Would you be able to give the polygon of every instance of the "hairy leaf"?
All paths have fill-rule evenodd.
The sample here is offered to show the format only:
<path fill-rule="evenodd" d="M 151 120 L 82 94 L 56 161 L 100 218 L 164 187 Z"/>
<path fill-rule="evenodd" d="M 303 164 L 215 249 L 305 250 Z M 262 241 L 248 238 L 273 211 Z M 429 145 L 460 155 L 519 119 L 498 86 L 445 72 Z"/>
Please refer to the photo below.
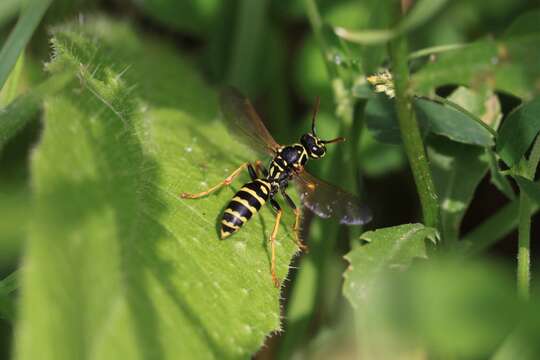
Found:
<path fill-rule="evenodd" d="M 392 227 L 379 229 L 362 234 L 361 239 L 369 242 L 369 244 L 357 247 L 348 253 L 345 257 L 350 264 L 348 270 L 344 273 L 345 281 L 343 290 L 345 295 L 355 308 L 361 306 L 367 299 L 373 285 L 382 274 L 389 270 L 400 270 L 409 266 L 413 259 L 426 257 L 425 239 L 435 240 L 437 233 L 435 229 L 427 227 L 421 224 L 406 224 Z"/>
<path fill-rule="evenodd" d="M 54 37 L 54 61 L 48 67 L 56 77 L 59 71 L 75 71 L 79 79 L 57 95 L 46 98 L 43 139 L 31 158 L 35 210 L 32 217 L 27 255 L 23 272 L 22 299 L 16 339 L 17 359 L 144 358 L 247 358 L 259 348 L 269 332 L 280 328 L 279 291 L 273 287 L 270 276 L 270 257 L 267 240 L 274 221 L 271 211 L 264 209 L 237 234 L 226 241 L 219 240 L 218 225 L 220 213 L 234 192 L 248 177 L 244 173 L 231 189 L 224 189 L 201 200 L 180 200 L 178 194 L 184 191 L 200 191 L 222 180 L 244 161 L 253 160 L 241 145 L 228 135 L 218 118 L 216 96 L 172 49 L 155 42 L 140 41 L 127 25 L 94 18 L 83 25 L 66 26 L 56 30 Z M 291 257 L 296 250 L 291 237 L 292 215 L 284 216 L 277 244 L 277 271 L 280 279 L 286 275 Z"/>

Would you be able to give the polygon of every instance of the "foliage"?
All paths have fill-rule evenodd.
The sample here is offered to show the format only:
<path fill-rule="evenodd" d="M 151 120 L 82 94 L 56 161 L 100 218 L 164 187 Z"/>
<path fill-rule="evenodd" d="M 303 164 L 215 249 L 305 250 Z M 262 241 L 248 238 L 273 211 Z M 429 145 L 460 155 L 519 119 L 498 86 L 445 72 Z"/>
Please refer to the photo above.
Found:
<path fill-rule="evenodd" d="M 285 2 L 257 0 L 180 2 L 171 0 L 95 1 L 4 0 L 0 6 L 0 37 L 5 40 L 0 51 L 0 357 L 58 359 L 95 358 L 311 358 L 417 359 L 446 358 L 538 359 L 540 352 L 536 339 L 540 327 L 533 232 L 536 212 L 540 209 L 540 187 L 536 174 L 540 156 L 540 51 L 540 12 L 535 2 L 490 1 L 296 0 Z M 347 142 L 329 146 L 324 160 L 308 162 L 308 171 L 357 195 L 373 209 L 374 221 L 365 228 L 346 227 L 304 211 L 302 234 L 311 252 L 293 260 L 297 250 L 292 237 L 293 213 L 285 211 L 277 241 L 277 271 L 280 278 L 290 278 L 279 291 L 271 283 L 268 238 L 276 217 L 266 208 L 230 239 L 219 241 L 219 217 L 233 194 L 249 177 L 244 171 L 233 184 L 199 200 L 179 199 L 180 192 L 199 192 L 219 182 L 246 161 L 256 161 L 258 156 L 224 129 L 216 97 L 222 85 L 234 85 L 251 98 L 267 127 L 281 144 L 296 141 L 310 127 L 313 99 L 321 98 L 316 130 L 325 140 L 343 135 Z M 497 261 L 488 249 L 498 244 Z"/>
<path fill-rule="evenodd" d="M 83 26 L 67 26 L 56 29 L 53 39 L 55 57 L 48 67 L 53 78 L 74 70 L 79 81 L 72 82 L 56 95 L 44 97 L 45 127 L 42 140 L 33 155 L 32 166 L 35 212 L 30 225 L 28 251 L 25 263 L 16 354 L 18 358 L 80 358 L 92 355 L 101 358 L 156 356 L 160 358 L 188 357 L 195 352 L 203 357 L 227 357 L 246 356 L 257 350 L 268 332 L 279 329 L 279 293 L 271 284 L 266 240 L 272 225 L 272 215 L 265 211 L 230 241 L 219 241 L 215 231 L 219 213 L 232 193 L 227 189 L 198 202 L 181 201 L 177 195 L 186 190 L 195 191 L 222 178 L 246 157 L 243 148 L 226 139 L 224 127 L 214 120 L 217 114 L 215 94 L 192 74 L 192 68 L 166 47 L 147 44 L 137 38 L 127 26 L 96 18 Z M 285 277 L 290 257 L 295 250 L 290 228 L 282 231 L 278 241 L 278 276 Z M 135 85 L 131 80 L 141 76 L 148 67 L 157 67 L 157 60 L 174 67 L 174 74 L 154 72 L 155 78 Z M 168 101 L 169 91 L 176 93 L 176 103 Z M 124 60 L 140 58 L 127 69 Z M 176 87 L 182 80 L 191 82 L 189 87 Z M 287 216 L 283 224 L 292 224 L 292 216 Z M 209 168 L 220 169 L 210 175 L 205 170 Z M 49 323 L 50 316 L 55 318 L 55 327 Z M 189 96 L 201 100 L 188 102 Z M 198 106 L 203 98 L 206 106 Z"/>

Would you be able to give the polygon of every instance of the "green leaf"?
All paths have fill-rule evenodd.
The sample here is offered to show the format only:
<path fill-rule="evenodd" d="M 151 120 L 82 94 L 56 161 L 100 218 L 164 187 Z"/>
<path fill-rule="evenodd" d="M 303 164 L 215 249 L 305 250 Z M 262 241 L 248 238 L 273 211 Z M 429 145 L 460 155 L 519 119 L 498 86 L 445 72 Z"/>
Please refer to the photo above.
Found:
<path fill-rule="evenodd" d="M 491 183 L 496 186 L 498 190 L 502 192 L 508 199 L 513 200 L 515 199 L 515 194 L 513 189 L 507 177 L 503 175 L 499 166 L 497 154 L 491 149 L 487 149 L 486 152 L 488 157 L 490 169 L 491 178 L 490 179 Z"/>
<path fill-rule="evenodd" d="M 0 318 L 11 321 L 15 321 L 15 300 L 14 293 L 18 287 L 18 274 L 19 273 L 15 272 L 0 280 Z"/>
<path fill-rule="evenodd" d="M 0 91 L 0 108 L 5 108 L 17 95 L 19 87 L 22 71 L 24 67 L 24 52 L 22 52 L 17 61 L 6 82 L 4 86 Z"/>
<path fill-rule="evenodd" d="M 443 239 L 448 242 L 457 241 L 460 234 L 460 228 L 463 217 L 473 197 L 476 188 L 487 172 L 489 164 L 487 155 L 488 149 L 483 149 L 478 147 L 451 141 L 441 137 L 433 137 L 429 143 L 428 151 L 433 177 L 441 206 L 441 223 Z M 500 105 L 496 96 L 488 91 L 483 94 L 461 87 L 450 94 L 449 99 L 486 123 L 496 126 L 501 116 Z M 476 131 L 483 131 L 482 136 L 488 134 L 488 138 L 492 139 L 490 133 L 471 119 L 465 119 L 470 124 L 477 125 Z M 470 130 L 467 125 L 463 125 L 464 129 Z M 432 116 L 438 116 L 434 112 Z"/>
<path fill-rule="evenodd" d="M 351 264 L 344 274 L 345 282 L 343 288 L 344 293 L 354 308 L 362 306 L 367 300 L 372 286 L 383 273 L 389 270 L 401 270 L 409 266 L 415 258 L 427 258 L 425 240 L 429 239 L 435 241 L 437 234 L 436 230 L 420 224 L 405 224 L 366 232 L 360 238 L 370 243 L 363 246 L 357 246 L 344 257 Z"/>
<path fill-rule="evenodd" d="M 383 143 L 392 144 L 401 144 L 401 134 L 395 108 L 394 101 L 383 95 L 377 94 L 379 95 L 374 96 L 368 101 L 365 109 L 366 125 L 368 129 L 376 140 Z M 428 119 L 426 117 L 418 118 L 421 133 L 424 138 L 428 134 L 430 123 L 425 121 Z"/>
<path fill-rule="evenodd" d="M 132 0 L 131 2 L 149 16 L 161 23 L 175 30 L 185 31 L 200 35 L 205 33 L 217 19 L 220 13 L 221 7 L 221 2 L 217 0 L 202 0 L 186 1 L 164 0 Z"/>
<path fill-rule="evenodd" d="M 414 6 L 407 15 L 398 25 L 391 29 L 370 29 L 355 31 L 348 30 L 344 28 L 339 27 L 335 29 L 337 35 L 347 40 L 362 44 L 376 44 L 388 41 L 419 26 L 425 22 L 440 10 L 446 4 L 447 0 L 419 0 Z M 391 2 L 387 2 L 387 6 L 386 11 L 391 11 L 391 6 L 395 7 L 395 3 Z"/>
<path fill-rule="evenodd" d="M 430 131 L 436 134 L 444 136 L 454 141 L 462 143 L 488 147 L 494 145 L 494 142 L 490 132 L 483 127 L 468 116 L 458 110 L 424 99 L 416 99 L 414 103 L 417 115 L 419 119 L 424 119 L 424 122 L 429 122 L 430 126 Z"/>
<path fill-rule="evenodd" d="M 452 140 L 459 142 L 486 147 L 494 145 L 491 133 L 471 118 L 458 110 L 424 99 L 414 99 L 414 103 L 418 121 L 423 135 L 426 136 L 429 131 L 447 137 Z M 381 142 L 393 144 L 399 144 L 401 141 L 401 134 L 399 128 L 396 111 L 392 100 L 382 95 L 378 95 L 370 99 L 366 106 L 366 125 L 376 139 Z M 457 91 L 456 96 L 461 96 Z M 467 90 L 460 90 L 461 93 Z"/>
<path fill-rule="evenodd" d="M 363 316 L 359 320 L 364 327 L 364 334 L 367 339 L 362 345 L 377 350 L 378 358 L 390 359 L 395 358 L 417 359 L 426 357 L 426 352 L 433 358 L 483 359 L 490 358 L 504 340 L 521 321 L 526 322 L 528 331 L 519 334 L 519 339 L 526 344 L 537 336 L 536 328 L 540 324 L 536 308 L 539 302 L 537 298 L 531 300 L 531 307 L 520 303 L 516 296 L 512 272 L 498 265 L 476 259 L 472 262 L 437 259 L 416 264 L 406 272 L 387 273 L 385 277 L 380 278 L 367 300 L 357 312 Z M 539 350 L 537 346 L 529 346 L 535 350 Z"/>
<path fill-rule="evenodd" d="M 428 150 L 433 177 L 441 206 L 441 224 L 443 239 L 447 241 L 457 241 L 462 219 L 473 197 L 476 188 L 489 169 L 484 149 L 473 146 L 450 141 L 441 137 L 437 137 L 430 140 Z"/>
<path fill-rule="evenodd" d="M 518 184 L 520 189 L 520 191 L 524 191 L 530 198 L 538 204 L 540 205 L 540 183 L 534 182 L 523 177 L 519 176 L 515 176 L 514 178 Z"/>
<path fill-rule="evenodd" d="M 15 27 L 4 44 L 0 53 L 0 90 L 3 86 L 16 63 L 46 11 L 52 0 L 36 0 L 34 1 L 28 1 L 23 9 Z"/>
<path fill-rule="evenodd" d="M 540 10 L 534 10 L 525 13 L 517 17 L 517 19 L 505 30 L 504 36 L 510 38 L 517 36 L 526 35 L 533 33 L 540 33 L 540 21 L 539 23 L 540 15 Z"/>
<path fill-rule="evenodd" d="M 427 94 L 434 88 L 444 85 L 460 85 L 469 86 L 476 89 L 486 86 L 493 90 L 498 90 L 509 93 L 521 98 L 529 99 L 539 92 L 536 80 L 540 76 L 540 72 L 537 65 L 540 61 L 540 50 L 536 45 L 540 40 L 540 33 L 532 33 L 525 35 L 515 36 L 497 41 L 491 40 L 483 40 L 473 43 L 468 46 L 440 54 L 435 61 L 429 63 L 411 76 L 411 86 L 417 94 Z"/>
<path fill-rule="evenodd" d="M 75 71 L 79 79 L 57 95 L 46 97 L 43 137 L 32 158 L 33 211 L 27 254 L 22 276 L 22 289 L 15 352 L 18 359 L 73 359 L 93 357 L 102 359 L 183 358 L 247 358 L 259 349 L 268 333 L 280 328 L 280 293 L 271 283 L 268 238 L 274 222 L 272 211 L 263 208 L 238 234 L 224 241 L 219 240 L 218 224 L 222 210 L 233 194 L 249 176 L 242 174 L 231 189 L 224 189 L 201 200 L 180 200 L 178 194 L 184 191 L 196 192 L 222 180 L 244 161 L 255 160 L 237 141 L 229 136 L 218 118 L 216 95 L 202 82 L 194 70 L 172 48 L 148 39 L 140 41 L 127 25 L 100 19 L 87 19 L 84 25 L 70 25 L 56 30 L 54 37 L 54 62 L 47 67 L 56 75 L 60 71 Z M 292 237 L 293 216 L 286 211 L 277 240 L 277 272 L 280 279 L 286 275 L 291 257 L 296 250 Z"/>
<path fill-rule="evenodd" d="M 524 155 L 534 140 L 540 129 L 540 98 L 537 98 L 524 104 L 507 116 L 500 129 L 496 149 L 504 162 L 510 167 L 516 165 Z"/>

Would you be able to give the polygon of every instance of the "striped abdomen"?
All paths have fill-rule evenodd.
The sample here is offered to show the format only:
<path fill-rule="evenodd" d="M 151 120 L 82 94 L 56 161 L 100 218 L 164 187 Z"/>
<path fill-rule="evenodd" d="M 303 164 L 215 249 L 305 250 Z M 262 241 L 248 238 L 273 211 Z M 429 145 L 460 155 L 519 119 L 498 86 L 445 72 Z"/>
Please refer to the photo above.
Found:
<path fill-rule="evenodd" d="M 270 191 L 270 183 L 262 179 L 257 179 L 245 185 L 237 192 L 227 207 L 223 215 L 221 223 L 221 238 L 224 239 L 240 229 L 256 212 L 258 212 L 268 199 Z"/>

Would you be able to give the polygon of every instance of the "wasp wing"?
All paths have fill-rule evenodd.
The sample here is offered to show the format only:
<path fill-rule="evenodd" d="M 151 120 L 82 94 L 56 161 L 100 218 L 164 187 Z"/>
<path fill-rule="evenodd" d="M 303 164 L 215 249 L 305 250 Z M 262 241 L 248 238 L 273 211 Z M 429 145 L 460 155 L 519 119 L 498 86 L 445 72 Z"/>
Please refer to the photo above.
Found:
<path fill-rule="evenodd" d="M 224 116 L 225 122 L 230 132 L 241 140 L 245 144 L 262 154 L 267 155 L 274 155 L 277 150 L 280 146 L 274 139 L 265 126 L 248 99 L 242 95 L 239 91 L 231 87 L 227 87 L 221 92 L 220 99 L 221 110 Z"/>
<path fill-rule="evenodd" d="M 366 205 L 362 204 L 360 199 L 356 196 L 338 187 L 319 179 L 305 171 L 304 171 L 295 176 L 295 182 L 299 191 L 303 205 L 309 209 L 318 216 L 324 218 L 328 218 L 332 217 L 338 219 L 341 224 L 352 225 L 361 225 L 369 222 L 372 218 L 372 214 L 370 210 Z"/>

